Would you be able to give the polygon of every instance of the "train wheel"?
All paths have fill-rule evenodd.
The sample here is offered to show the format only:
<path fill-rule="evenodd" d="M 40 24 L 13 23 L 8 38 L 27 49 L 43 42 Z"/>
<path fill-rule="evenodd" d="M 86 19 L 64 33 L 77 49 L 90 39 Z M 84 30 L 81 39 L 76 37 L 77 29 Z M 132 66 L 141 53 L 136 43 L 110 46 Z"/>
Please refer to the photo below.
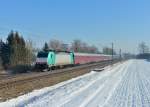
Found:
<path fill-rule="evenodd" d="M 51 67 L 48 67 L 48 71 L 51 71 Z"/>

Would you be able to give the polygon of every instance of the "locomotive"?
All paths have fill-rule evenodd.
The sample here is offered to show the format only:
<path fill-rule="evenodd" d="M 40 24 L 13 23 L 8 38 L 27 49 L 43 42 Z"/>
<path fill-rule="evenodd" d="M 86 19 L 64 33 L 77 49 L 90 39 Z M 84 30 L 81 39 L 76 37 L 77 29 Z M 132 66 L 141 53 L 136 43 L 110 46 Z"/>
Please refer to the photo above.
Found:
<path fill-rule="evenodd" d="M 111 55 L 98 54 L 82 53 L 77 53 L 65 51 L 57 51 L 51 50 L 47 52 L 42 51 L 38 52 L 37 56 L 36 61 L 35 67 L 41 69 L 49 68 L 50 69 L 55 69 L 57 67 L 71 66 L 76 65 L 89 63 L 103 61 L 107 60 L 111 60 Z"/>

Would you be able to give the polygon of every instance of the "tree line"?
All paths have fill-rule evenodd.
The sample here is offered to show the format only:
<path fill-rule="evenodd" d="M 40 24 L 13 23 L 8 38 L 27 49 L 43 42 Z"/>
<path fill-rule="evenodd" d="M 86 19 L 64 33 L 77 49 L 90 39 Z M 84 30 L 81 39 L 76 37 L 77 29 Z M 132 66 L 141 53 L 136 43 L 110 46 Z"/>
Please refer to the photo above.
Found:
<path fill-rule="evenodd" d="M 97 47 L 94 45 L 89 45 L 88 43 L 84 42 L 79 39 L 72 40 L 74 41 L 71 43 L 71 45 L 66 44 L 59 40 L 53 39 L 48 42 L 50 43 L 45 42 L 44 46 L 43 47 L 43 51 L 53 50 L 68 51 L 78 52 L 85 53 L 100 53 L 110 55 L 112 54 L 112 49 L 109 47 L 105 47 L 103 48 L 103 52 L 100 52 L 98 48 L 99 47 Z M 115 54 L 116 54 L 115 50 L 114 53 Z"/>
<path fill-rule="evenodd" d="M 66 44 L 59 40 L 51 39 L 49 43 L 45 43 L 43 47 L 44 52 L 45 51 L 49 50 L 53 50 L 68 51 L 80 52 L 85 53 L 99 53 L 99 51 L 97 47 L 93 45 L 90 45 L 78 39 L 74 40 L 71 44 L 71 46 L 70 46 L 67 44 Z"/>
<path fill-rule="evenodd" d="M 0 60 L 1 68 L 7 69 L 11 67 L 13 67 L 19 65 L 30 65 L 33 59 L 32 42 L 30 41 L 25 41 L 23 37 L 17 32 L 11 31 L 8 36 L 5 42 L 1 40 L 0 41 Z"/>

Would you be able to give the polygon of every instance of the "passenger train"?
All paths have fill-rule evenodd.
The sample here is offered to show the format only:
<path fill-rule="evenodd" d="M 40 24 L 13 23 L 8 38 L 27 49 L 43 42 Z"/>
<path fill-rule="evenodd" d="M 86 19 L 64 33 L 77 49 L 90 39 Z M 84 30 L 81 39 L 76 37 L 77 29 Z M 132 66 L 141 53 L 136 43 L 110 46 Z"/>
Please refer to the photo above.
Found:
<path fill-rule="evenodd" d="M 73 65 L 83 64 L 102 61 L 109 60 L 111 60 L 112 56 L 111 55 L 97 54 L 82 53 L 78 53 L 63 51 L 54 51 L 53 50 L 46 52 L 42 51 L 38 52 L 36 60 L 36 65 L 35 63 L 36 68 L 42 69 L 46 68 L 53 69 L 57 67 L 67 66 L 70 65 L 70 66 Z M 116 57 L 115 55 L 114 59 Z"/>

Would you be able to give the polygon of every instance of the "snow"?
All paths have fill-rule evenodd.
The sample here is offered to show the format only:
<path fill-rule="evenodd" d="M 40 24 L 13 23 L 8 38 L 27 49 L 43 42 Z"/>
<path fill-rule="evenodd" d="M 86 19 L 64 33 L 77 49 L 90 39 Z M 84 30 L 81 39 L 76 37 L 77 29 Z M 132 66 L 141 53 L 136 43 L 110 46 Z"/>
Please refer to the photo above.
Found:
<path fill-rule="evenodd" d="M 106 67 L 104 71 L 100 72 L 96 72 L 92 71 L 89 73 L 79 77 L 57 84 L 53 86 L 44 88 L 39 90 L 35 90 L 32 92 L 7 101 L 6 102 L 2 102 L 0 103 L 0 107 L 135 107 L 133 106 L 140 107 L 149 107 L 150 105 L 150 62 L 148 62 L 144 60 L 129 60 L 129 61 L 111 66 Z"/>

